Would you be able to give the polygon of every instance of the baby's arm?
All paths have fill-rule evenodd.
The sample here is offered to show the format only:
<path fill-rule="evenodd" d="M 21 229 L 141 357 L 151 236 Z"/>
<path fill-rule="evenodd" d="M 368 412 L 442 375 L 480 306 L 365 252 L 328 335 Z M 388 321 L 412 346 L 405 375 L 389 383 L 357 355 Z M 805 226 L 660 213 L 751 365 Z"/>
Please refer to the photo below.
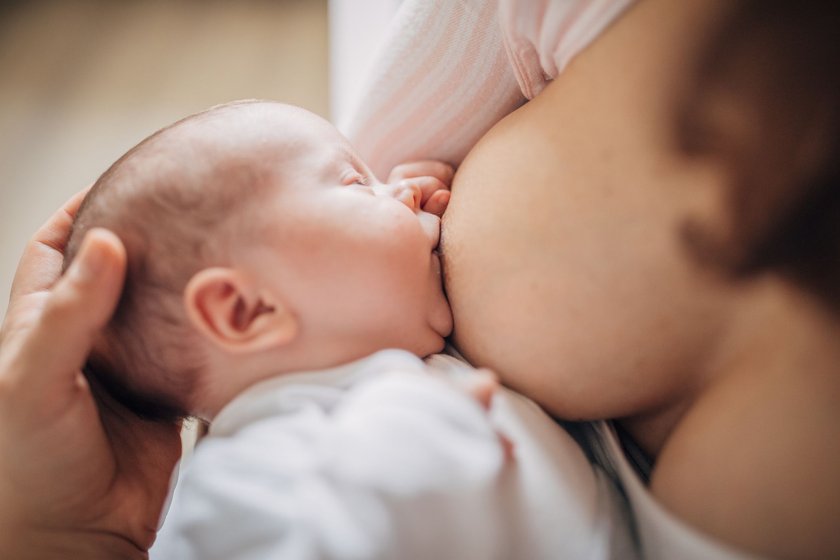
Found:
<path fill-rule="evenodd" d="M 324 558 L 491 558 L 504 556 L 504 529 L 498 516 L 504 511 L 496 487 L 505 467 L 505 450 L 481 403 L 464 391 L 454 390 L 450 381 L 429 374 L 403 371 L 382 374 L 351 388 L 332 406 L 298 400 L 293 391 L 282 395 L 284 402 L 295 403 L 295 412 L 270 416 L 250 424 L 231 437 L 209 437 L 199 448 L 180 485 L 153 558 L 203 559 Z M 479 393 L 489 400 L 486 384 L 478 383 Z"/>

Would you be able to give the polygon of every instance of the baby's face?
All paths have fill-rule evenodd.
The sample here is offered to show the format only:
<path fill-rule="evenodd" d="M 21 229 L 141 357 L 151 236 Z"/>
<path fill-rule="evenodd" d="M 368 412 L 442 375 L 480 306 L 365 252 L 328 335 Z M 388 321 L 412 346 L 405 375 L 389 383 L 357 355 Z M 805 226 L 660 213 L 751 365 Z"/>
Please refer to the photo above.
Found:
<path fill-rule="evenodd" d="M 240 253 L 242 262 L 289 305 L 299 321 L 301 335 L 315 334 L 322 342 L 319 358 L 325 363 L 347 361 L 386 347 L 402 348 L 423 356 L 440 350 L 452 328 L 452 314 L 443 292 L 440 261 L 436 252 L 440 230 L 440 218 L 419 209 L 419 201 L 398 185 L 380 184 L 343 136 L 332 125 L 315 115 L 278 104 L 260 104 L 245 112 L 233 111 L 229 117 L 250 119 L 242 126 L 246 144 L 252 144 L 254 157 L 269 170 L 256 212 L 265 224 L 260 230 L 264 238 Z M 246 222 L 256 217 L 242 216 Z"/>

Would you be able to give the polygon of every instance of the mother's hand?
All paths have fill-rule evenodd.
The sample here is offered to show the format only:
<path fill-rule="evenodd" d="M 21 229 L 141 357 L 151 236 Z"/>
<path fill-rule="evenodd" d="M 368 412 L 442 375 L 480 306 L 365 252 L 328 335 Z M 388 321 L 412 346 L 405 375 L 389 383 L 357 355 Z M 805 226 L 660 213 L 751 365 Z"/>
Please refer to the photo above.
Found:
<path fill-rule="evenodd" d="M 179 427 L 143 422 L 106 398 L 95 400 L 80 370 L 99 330 L 107 323 L 118 301 L 124 277 L 126 251 L 112 233 L 100 229 L 89 232 L 71 268 L 61 277 L 64 248 L 75 213 L 85 193 L 77 194 L 41 228 L 27 246 L 14 281 L 7 315 L 0 330 L 0 558 L 82 557 L 87 558 L 143 558 L 154 538 L 158 517 L 167 492 L 171 472 L 180 451 Z"/>

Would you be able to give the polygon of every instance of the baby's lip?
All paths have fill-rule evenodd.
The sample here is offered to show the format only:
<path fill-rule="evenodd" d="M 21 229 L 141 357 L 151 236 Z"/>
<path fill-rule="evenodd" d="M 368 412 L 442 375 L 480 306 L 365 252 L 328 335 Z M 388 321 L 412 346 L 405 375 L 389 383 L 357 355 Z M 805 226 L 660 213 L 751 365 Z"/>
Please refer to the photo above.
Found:
<path fill-rule="evenodd" d="M 421 225 L 428 238 L 430 239 L 431 245 L 431 250 L 435 250 L 438 248 L 440 237 L 441 222 L 439 217 L 430 213 L 421 211 L 418 215 Z"/>

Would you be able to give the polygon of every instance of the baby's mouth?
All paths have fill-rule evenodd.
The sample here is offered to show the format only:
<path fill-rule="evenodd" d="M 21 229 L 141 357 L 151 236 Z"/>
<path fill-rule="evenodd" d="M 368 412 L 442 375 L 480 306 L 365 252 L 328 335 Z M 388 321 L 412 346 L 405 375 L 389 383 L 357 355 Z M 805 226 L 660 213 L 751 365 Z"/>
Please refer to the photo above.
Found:
<path fill-rule="evenodd" d="M 439 217 L 433 214 L 422 212 L 417 216 L 420 220 L 421 226 L 429 239 L 431 243 L 432 252 L 437 251 L 439 246 L 441 227 L 441 222 Z"/>

